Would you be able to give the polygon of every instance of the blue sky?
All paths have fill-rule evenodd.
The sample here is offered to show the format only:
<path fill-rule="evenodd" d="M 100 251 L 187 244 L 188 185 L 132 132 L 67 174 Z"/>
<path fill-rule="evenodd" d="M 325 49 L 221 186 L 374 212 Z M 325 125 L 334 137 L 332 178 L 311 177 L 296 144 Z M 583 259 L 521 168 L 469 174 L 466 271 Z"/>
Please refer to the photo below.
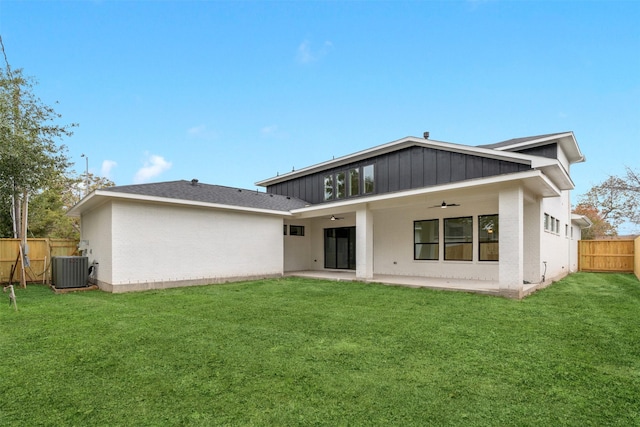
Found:
<path fill-rule="evenodd" d="M 11 65 L 38 79 L 36 92 L 45 103 L 55 105 L 64 122 L 79 122 L 74 136 L 64 141 L 78 172 L 84 172 L 86 153 L 91 172 L 111 178 L 117 185 L 194 178 L 207 183 L 253 188 L 256 181 L 401 138 L 429 131 L 432 139 L 475 146 L 518 137 L 573 130 L 587 161 L 571 170 L 576 186 L 575 198 L 611 174 L 624 174 L 624 166 L 640 167 L 640 1 L 370 1 L 331 2 L 239 1 L 32 1 L 0 0 L 0 30 Z"/>

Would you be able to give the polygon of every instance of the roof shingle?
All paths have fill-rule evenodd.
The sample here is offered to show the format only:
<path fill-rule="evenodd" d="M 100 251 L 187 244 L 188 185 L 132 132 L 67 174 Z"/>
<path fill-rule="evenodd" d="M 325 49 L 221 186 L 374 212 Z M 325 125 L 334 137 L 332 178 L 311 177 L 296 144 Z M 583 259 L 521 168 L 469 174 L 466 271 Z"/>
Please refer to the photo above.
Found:
<path fill-rule="evenodd" d="M 303 200 L 292 197 L 278 195 L 255 191 L 183 180 L 175 181 L 133 185 L 128 185 L 102 188 L 101 191 L 115 192 L 139 195 L 200 202 L 269 210 L 285 211 L 310 205 Z"/>
<path fill-rule="evenodd" d="M 562 135 L 566 133 L 558 133 L 548 134 L 533 136 L 517 138 L 512 139 L 496 143 L 490 144 L 479 145 L 477 146 L 483 148 L 494 149 L 514 145 L 526 142 L 544 138 L 551 137 L 555 135 Z"/>

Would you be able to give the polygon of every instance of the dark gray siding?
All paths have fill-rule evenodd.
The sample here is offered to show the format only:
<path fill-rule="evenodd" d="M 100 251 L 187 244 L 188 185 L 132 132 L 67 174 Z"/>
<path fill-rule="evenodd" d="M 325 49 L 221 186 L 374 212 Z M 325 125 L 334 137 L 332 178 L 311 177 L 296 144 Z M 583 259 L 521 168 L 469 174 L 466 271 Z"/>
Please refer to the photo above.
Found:
<path fill-rule="evenodd" d="M 554 143 L 546 145 L 522 150 L 515 151 L 524 154 L 533 155 L 547 158 L 556 159 L 558 158 L 558 147 L 557 143 Z"/>
<path fill-rule="evenodd" d="M 280 183 L 266 187 L 268 193 L 291 196 L 307 201 L 312 204 L 324 203 L 324 176 L 371 164 L 375 164 L 375 189 L 374 194 L 378 194 L 420 188 L 473 179 L 517 172 L 531 169 L 529 165 L 424 147 L 415 146 L 358 162 Z"/>

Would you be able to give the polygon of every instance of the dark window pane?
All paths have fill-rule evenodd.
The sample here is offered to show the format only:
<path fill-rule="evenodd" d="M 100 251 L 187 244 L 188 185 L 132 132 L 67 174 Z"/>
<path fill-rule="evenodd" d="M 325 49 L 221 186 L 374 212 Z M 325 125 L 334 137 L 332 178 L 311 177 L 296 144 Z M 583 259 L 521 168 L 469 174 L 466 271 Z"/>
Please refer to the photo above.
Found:
<path fill-rule="evenodd" d="M 363 168 L 363 173 L 364 189 L 363 194 L 369 194 L 374 192 L 374 165 L 368 165 Z"/>
<path fill-rule="evenodd" d="M 473 248 L 472 244 L 473 240 L 473 221 L 472 217 L 462 217 L 460 218 L 448 218 L 444 220 L 445 256 L 445 260 L 458 260 L 471 261 L 473 258 Z"/>
<path fill-rule="evenodd" d="M 289 230 L 289 234 L 292 236 L 304 236 L 305 227 L 304 226 L 294 225 L 290 225 Z"/>
<path fill-rule="evenodd" d="M 478 217 L 479 256 L 480 261 L 499 261 L 499 216 L 497 215 L 482 215 Z"/>
<path fill-rule="evenodd" d="M 345 197 L 346 195 L 346 174 L 345 172 L 341 172 L 336 174 L 336 198 L 340 199 Z"/>
<path fill-rule="evenodd" d="M 419 260 L 438 260 L 439 258 L 438 248 L 438 244 L 423 244 L 417 243 L 415 246 L 415 250 L 414 259 Z"/>
<path fill-rule="evenodd" d="M 499 239 L 499 226 L 498 215 L 485 215 L 478 217 L 478 234 L 480 242 L 497 242 Z"/>
<path fill-rule="evenodd" d="M 360 176 L 359 169 L 351 169 L 349 172 L 349 196 L 356 196 L 360 194 Z"/>
<path fill-rule="evenodd" d="M 415 221 L 414 224 L 414 259 L 419 260 L 439 260 L 439 222 L 438 218 L 433 220 Z"/>
<path fill-rule="evenodd" d="M 329 175 L 324 177 L 324 200 L 329 200 L 333 199 L 334 192 L 333 185 L 333 175 Z"/>

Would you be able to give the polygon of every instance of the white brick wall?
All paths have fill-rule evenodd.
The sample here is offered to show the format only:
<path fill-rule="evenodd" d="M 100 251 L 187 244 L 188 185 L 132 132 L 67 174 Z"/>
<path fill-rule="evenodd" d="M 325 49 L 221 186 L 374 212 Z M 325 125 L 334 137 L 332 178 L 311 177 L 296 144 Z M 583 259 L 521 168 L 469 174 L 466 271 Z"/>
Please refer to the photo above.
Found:
<path fill-rule="evenodd" d="M 112 274 L 112 246 L 111 229 L 110 225 L 112 216 L 112 207 L 110 202 L 96 209 L 88 212 L 83 215 L 81 219 L 81 233 L 82 239 L 88 241 L 87 254 L 90 266 L 94 261 L 99 263 L 97 274 L 97 279 L 102 282 L 107 283 L 111 283 L 113 279 Z"/>
<path fill-rule="evenodd" d="M 557 198 L 550 198 L 542 200 L 542 211 L 559 220 L 559 229 L 556 233 L 543 229 L 541 236 L 541 261 L 546 261 L 547 265 L 546 278 L 558 278 L 570 273 L 570 257 L 572 240 L 565 234 L 565 225 L 571 225 L 569 192 L 564 190 L 562 196 Z"/>
<path fill-rule="evenodd" d="M 312 233 L 309 220 L 287 220 L 283 222 L 287 225 L 301 225 L 305 227 L 305 236 L 289 236 L 289 229 L 286 236 L 284 236 L 284 271 L 286 272 L 308 270 L 312 268 L 310 263 L 311 251 L 311 237 Z"/>
<path fill-rule="evenodd" d="M 96 249 L 93 256 L 100 261 L 100 280 L 114 291 L 170 287 L 174 284 L 191 284 L 263 276 L 281 275 L 283 271 L 282 217 L 154 204 L 114 202 L 111 206 L 111 267 L 102 248 L 109 248 L 109 238 L 104 228 L 108 226 L 108 217 L 97 212 L 95 220 L 85 220 L 83 232 L 88 236 L 98 236 L 90 241 L 90 246 Z"/>
<path fill-rule="evenodd" d="M 480 199 L 469 200 L 461 197 L 452 197 L 462 206 L 443 209 L 429 207 L 438 202 L 424 200 L 421 204 L 373 211 L 374 233 L 374 274 L 434 277 L 487 280 L 498 281 L 498 262 L 478 261 L 477 215 L 498 214 L 498 202 L 495 194 L 488 194 Z M 453 217 L 463 217 L 472 215 L 474 222 L 473 261 L 443 261 L 443 246 L 440 247 L 440 261 L 414 260 L 414 221 L 421 220 L 438 219 L 440 228 L 440 240 L 444 243 L 443 230 L 443 219 Z"/>
<path fill-rule="evenodd" d="M 500 248 L 499 279 L 501 291 L 508 293 L 520 292 L 522 288 L 524 278 L 523 274 L 524 266 L 524 196 L 522 187 L 513 187 L 501 190 L 499 194 Z"/>

